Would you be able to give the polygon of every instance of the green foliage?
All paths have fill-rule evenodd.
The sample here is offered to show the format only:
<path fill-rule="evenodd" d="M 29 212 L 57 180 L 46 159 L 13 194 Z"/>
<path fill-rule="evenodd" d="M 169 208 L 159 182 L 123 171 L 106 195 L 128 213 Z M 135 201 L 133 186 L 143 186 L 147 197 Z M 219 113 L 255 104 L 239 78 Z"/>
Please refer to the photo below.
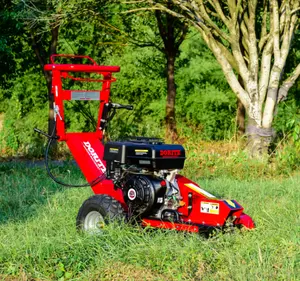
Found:
<path fill-rule="evenodd" d="M 117 81 L 113 84 L 111 97 L 112 101 L 121 103 L 134 105 L 134 110 L 129 112 L 122 112 L 118 111 L 116 116 L 110 126 L 110 135 L 113 140 L 131 135 L 142 135 L 146 134 L 152 136 L 160 136 L 162 132 L 162 122 L 164 118 L 166 85 L 164 76 L 163 61 L 164 59 L 161 53 L 152 48 L 138 48 L 129 46 L 124 49 L 124 53 L 119 57 L 115 56 L 106 58 L 106 63 L 112 65 L 120 65 L 121 69 L 120 73 L 115 74 Z"/>
<path fill-rule="evenodd" d="M 178 60 L 178 66 L 176 76 L 176 80 L 178 84 L 177 112 L 180 119 L 188 124 L 198 128 L 198 133 L 201 139 L 214 140 L 226 139 L 231 138 L 235 130 L 235 123 L 236 101 L 235 95 L 231 91 L 228 86 L 221 69 L 210 52 L 199 37 L 198 34 L 190 33 L 191 38 L 184 42 L 181 49 L 181 54 Z"/>
<path fill-rule="evenodd" d="M 274 127 L 281 138 L 287 139 L 292 138 L 295 143 L 299 143 L 300 139 L 300 130 L 299 126 L 300 122 L 300 109 L 299 111 L 300 99 L 297 94 L 300 88 L 299 82 L 292 90 L 287 100 L 280 104 L 279 104 L 277 113 L 274 122 Z"/>
<path fill-rule="evenodd" d="M 178 84 L 178 92 L 184 94 L 193 93 L 196 89 L 199 91 L 203 85 L 214 85 L 218 90 L 228 91 L 230 88 L 219 65 L 211 52 L 207 47 L 204 42 L 199 35 L 195 30 L 191 29 L 187 39 L 183 43 L 180 48 L 181 52 L 180 56 L 177 61 L 177 67 L 176 80 Z"/>
<path fill-rule="evenodd" d="M 44 130 L 48 126 L 45 121 L 48 117 L 48 105 L 45 93 L 39 90 L 45 88 L 45 79 L 38 74 L 34 73 L 34 69 L 24 73 L 24 76 L 18 78 L 13 81 L 12 80 L 11 97 L 7 105 L 4 117 L 3 127 L 0 134 L 1 151 L 7 154 L 18 152 L 22 154 L 37 155 L 41 154 L 41 139 L 33 130 L 34 127 L 38 127 Z"/>
<path fill-rule="evenodd" d="M 220 91 L 213 86 L 207 86 L 207 87 L 196 93 L 188 95 L 181 103 L 180 111 L 182 118 L 184 118 L 187 123 L 197 127 L 201 136 L 201 139 L 212 140 L 229 139 L 233 134 L 235 126 L 234 120 L 235 112 L 235 96 L 231 92 L 225 93 Z"/>
<path fill-rule="evenodd" d="M 3 32 L 0 37 L 0 57 L 6 67 L 2 68 L 0 80 L 0 111 L 4 117 L 3 128 L 0 133 L 1 150 L 3 155 L 20 153 L 24 155 L 29 153 L 36 156 L 42 151 L 44 140 L 32 131 L 35 126 L 46 131 L 48 118 L 47 91 L 45 80 L 32 48 L 31 36 L 28 29 L 28 23 L 20 15 L 28 12 L 35 24 L 31 30 L 41 50 L 40 54 L 44 61 L 48 61 L 47 49 L 50 41 L 50 35 L 47 20 L 53 20 L 54 10 L 43 9 L 59 3 L 55 12 L 61 13 L 60 4 L 65 12 L 61 14 L 58 48 L 59 53 L 73 53 L 90 55 L 100 64 L 121 65 L 121 72 L 116 74 L 117 82 L 113 84 L 111 99 L 115 102 L 134 105 L 134 112 L 119 111 L 109 127 L 108 138 L 117 139 L 133 135 L 164 136 L 166 90 L 165 55 L 151 46 L 142 48 L 128 43 L 134 38 L 128 38 L 126 33 L 140 33 L 145 40 L 161 46 L 161 39 L 156 37 L 157 31 L 155 18 L 136 14 L 125 16 L 119 12 L 127 7 L 117 1 L 91 1 L 64 2 L 42 1 L 37 4 L 45 18 L 36 22 L 37 11 L 24 9 L 24 2 L 17 1 L 20 5 L 11 4 L 0 10 L 1 26 Z M 197 141 L 202 140 L 217 140 L 232 139 L 235 132 L 235 122 L 236 100 L 230 89 L 218 64 L 195 30 L 191 29 L 186 40 L 181 44 L 179 56 L 176 61 L 176 70 L 175 77 L 177 89 L 176 114 L 180 137 L 193 138 Z M 297 144 L 299 131 L 296 111 L 299 106 L 294 94 L 283 106 L 279 107 L 275 125 L 279 138 L 291 139 Z M 97 110 L 94 103 L 81 104 L 67 102 L 66 107 L 67 125 L 70 131 L 90 130 L 94 128 L 94 121 Z M 292 69 L 298 60 L 298 50 L 294 44 L 288 69 Z M 75 90 L 83 86 L 69 83 L 65 86 Z M 84 89 L 92 89 L 95 85 L 84 85 Z M 109 21 L 109 26 L 104 22 Z"/>
<path fill-rule="evenodd" d="M 299 82 L 292 90 L 287 100 L 279 105 L 278 108 L 277 114 L 274 121 L 274 127 L 276 130 L 277 135 L 275 143 L 274 152 L 275 157 L 278 159 L 281 168 L 288 171 L 293 170 L 298 168 L 300 164 L 300 157 L 299 153 L 300 149 L 300 111 L 299 107 L 300 103 L 300 99 L 298 94 L 300 87 Z"/>

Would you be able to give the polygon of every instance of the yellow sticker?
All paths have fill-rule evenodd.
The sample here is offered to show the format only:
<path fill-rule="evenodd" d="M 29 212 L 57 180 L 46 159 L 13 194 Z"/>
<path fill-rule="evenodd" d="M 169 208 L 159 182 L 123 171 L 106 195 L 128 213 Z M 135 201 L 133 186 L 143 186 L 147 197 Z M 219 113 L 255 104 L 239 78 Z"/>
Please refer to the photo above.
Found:
<path fill-rule="evenodd" d="M 137 155 L 142 156 L 147 155 L 149 150 L 147 149 L 135 149 L 135 155 Z"/>
<path fill-rule="evenodd" d="M 119 149 L 117 148 L 109 148 L 109 152 L 114 153 L 118 153 L 119 151 Z"/>
<path fill-rule="evenodd" d="M 234 208 L 236 208 L 236 206 L 234 202 L 230 200 L 225 200 L 228 205 Z"/>

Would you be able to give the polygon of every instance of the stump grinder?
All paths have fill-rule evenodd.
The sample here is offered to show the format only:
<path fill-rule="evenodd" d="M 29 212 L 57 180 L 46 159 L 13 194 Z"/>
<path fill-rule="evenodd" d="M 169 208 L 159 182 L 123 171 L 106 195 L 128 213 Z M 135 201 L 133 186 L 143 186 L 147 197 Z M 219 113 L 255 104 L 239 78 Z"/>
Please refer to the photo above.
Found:
<path fill-rule="evenodd" d="M 235 200 L 220 199 L 206 191 L 196 183 L 178 173 L 179 170 L 183 169 L 186 155 L 183 146 L 178 144 L 166 144 L 160 138 L 142 137 L 134 137 L 123 140 L 104 142 L 104 133 L 108 123 L 119 109 L 132 110 L 134 106 L 120 104 L 111 102 L 110 97 L 111 83 L 117 80 L 111 74 L 121 71 L 119 66 L 105 66 L 99 65 L 91 58 L 87 56 L 67 55 L 52 55 L 50 64 L 45 65 L 44 70 L 52 73 L 52 93 L 54 101 L 54 109 L 55 129 L 51 136 L 38 129 L 36 131 L 47 136 L 49 140 L 46 151 L 46 165 L 49 175 L 60 184 L 67 185 L 53 176 L 48 165 L 48 156 L 49 148 L 54 141 L 65 142 L 94 193 L 94 195 L 86 200 L 79 210 L 76 222 L 77 228 L 82 231 L 101 231 L 106 224 L 116 220 L 129 221 L 133 218 L 145 227 L 168 229 L 198 233 L 208 233 L 213 230 L 218 229 L 222 230 L 234 227 L 251 229 L 255 227 L 254 223 L 251 217 L 244 213 L 244 208 Z M 89 101 L 99 101 L 99 109 L 96 130 L 92 132 L 67 132 L 65 121 L 64 100 Z M 78 81 L 99 83 L 99 90 L 72 90 L 63 88 L 63 79 L 70 79 Z M 84 60 L 89 63 L 69 63 L 63 64 L 54 62 L 63 58 Z M 85 77 L 77 76 L 83 73 Z"/>

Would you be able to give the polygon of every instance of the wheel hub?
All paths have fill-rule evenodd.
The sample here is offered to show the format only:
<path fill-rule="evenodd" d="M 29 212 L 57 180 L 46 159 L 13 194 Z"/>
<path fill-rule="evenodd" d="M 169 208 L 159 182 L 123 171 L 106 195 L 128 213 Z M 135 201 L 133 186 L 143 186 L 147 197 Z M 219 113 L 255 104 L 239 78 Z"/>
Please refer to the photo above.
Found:
<path fill-rule="evenodd" d="M 97 211 L 92 211 L 90 212 L 89 212 L 84 221 L 84 230 L 89 231 L 96 231 L 96 232 L 100 231 L 104 228 L 105 224 L 105 222 L 103 216 Z"/>

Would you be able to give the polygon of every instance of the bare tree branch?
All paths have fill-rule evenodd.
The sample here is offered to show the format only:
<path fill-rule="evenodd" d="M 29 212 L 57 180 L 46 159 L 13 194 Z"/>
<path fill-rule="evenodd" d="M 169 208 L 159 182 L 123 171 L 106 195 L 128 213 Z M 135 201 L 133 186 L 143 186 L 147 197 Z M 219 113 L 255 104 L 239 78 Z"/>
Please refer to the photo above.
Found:
<path fill-rule="evenodd" d="M 261 33 L 259 42 L 258 47 L 259 45 L 259 51 L 261 52 L 262 49 L 268 39 L 270 35 L 271 34 L 267 32 L 267 18 L 269 14 L 268 12 L 268 8 L 267 1 L 265 0 L 263 2 L 263 15 L 262 20 Z"/>
<path fill-rule="evenodd" d="M 227 28 L 228 29 L 232 28 L 232 26 L 230 22 L 226 17 L 223 12 L 223 9 L 221 8 L 219 0 L 213 0 L 215 1 L 209 0 L 210 3 L 214 8 L 216 12 Z M 203 1 L 201 1 L 201 5 L 204 6 Z"/>
<path fill-rule="evenodd" d="M 262 105 L 264 101 L 266 96 L 269 83 L 270 72 L 271 68 L 273 49 L 273 41 L 271 36 L 264 48 L 262 53 L 261 60 L 260 74 L 259 85 L 259 100 Z"/>
<path fill-rule="evenodd" d="M 291 12 L 292 15 L 300 11 L 300 7 L 299 7 L 297 8 L 296 8 L 293 10 Z"/>
<path fill-rule="evenodd" d="M 253 0 L 248 2 L 249 16 L 248 32 L 249 36 L 249 59 L 250 61 L 249 66 L 251 75 L 251 79 L 252 79 L 257 82 L 256 83 L 257 85 L 258 65 L 258 59 L 257 40 L 255 28 L 256 12 L 257 4 L 257 0 Z"/>
<path fill-rule="evenodd" d="M 275 62 L 274 65 L 280 64 L 279 63 L 280 59 L 280 24 L 279 19 L 278 2 L 275 0 L 271 0 L 272 4 L 273 31 L 273 35 L 274 43 L 273 47 L 274 49 L 274 58 Z"/>
<path fill-rule="evenodd" d="M 277 102 L 280 102 L 286 99 L 288 92 L 293 85 L 294 85 L 295 81 L 299 78 L 300 74 L 300 62 L 293 72 L 282 84 L 279 90 Z"/>
<path fill-rule="evenodd" d="M 188 27 L 187 23 L 184 23 L 181 33 L 180 37 L 178 38 L 176 43 L 174 44 L 176 45 L 175 48 L 178 49 L 179 47 L 185 39 L 188 31 Z"/>
<path fill-rule="evenodd" d="M 232 89 L 245 106 L 247 108 L 249 107 L 250 103 L 250 98 L 246 91 L 242 88 L 233 70 L 233 68 L 226 58 L 223 54 L 222 50 L 219 46 L 218 42 L 216 42 L 211 33 L 205 33 L 202 29 L 198 30 L 201 32 L 203 38 L 214 54 L 216 58 L 220 64 L 223 70 L 225 76 Z"/>
<path fill-rule="evenodd" d="M 165 46 L 166 46 L 168 41 L 167 34 L 166 29 L 165 31 L 164 25 L 162 21 L 161 15 L 162 17 L 162 15 L 160 10 L 155 10 L 155 15 L 157 22 L 158 27 L 159 29 L 160 35 L 163 41 Z"/>
<path fill-rule="evenodd" d="M 300 0 L 265 0 L 261 1 L 253 0 L 169 0 L 182 10 L 180 13 L 166 9 L 165 5 L 168 1 L 150 1 L 157 8 L 162 7 L 166 12 L 185 19 L 197 29 L 215 56 L 221 66 L 229 85 L 245 105 L 250 118 L 253 118 L 259 127 L 270 128 L 274 114 L 274 110 L 277 105 L 277 100 L 282 100 L 284 90 L 288 91 L 299 75 L 299 65 L 292 76 L 279 87 L 280 83 L 295 31 L 299 25 Z M 237 80 L 235 71 L 242 76 L 242 84 Z M 262 31 L 257 35 L 257 27 Z"/>
<path fill-rule="evenodd" d="M 204 5 L 202 0 L 200 2 L 200 14 L 205 22 L 205 24 L 214 29 L 219 35 L 221 37 L 225 40 L 229 42 L 230 40 L 230 36 L 220 29 L 212 20 L 209 16 L 206 10 L 205 5 Z M 219 12 L 217 9 L 216 11 L 222 20 L 222 12 Z M 228 23 L 226 19 L 227 25 Z M 216 2 L 218 2 L 217 0 Z M 224 18 L 224 15 L 223 16 Z"/>

